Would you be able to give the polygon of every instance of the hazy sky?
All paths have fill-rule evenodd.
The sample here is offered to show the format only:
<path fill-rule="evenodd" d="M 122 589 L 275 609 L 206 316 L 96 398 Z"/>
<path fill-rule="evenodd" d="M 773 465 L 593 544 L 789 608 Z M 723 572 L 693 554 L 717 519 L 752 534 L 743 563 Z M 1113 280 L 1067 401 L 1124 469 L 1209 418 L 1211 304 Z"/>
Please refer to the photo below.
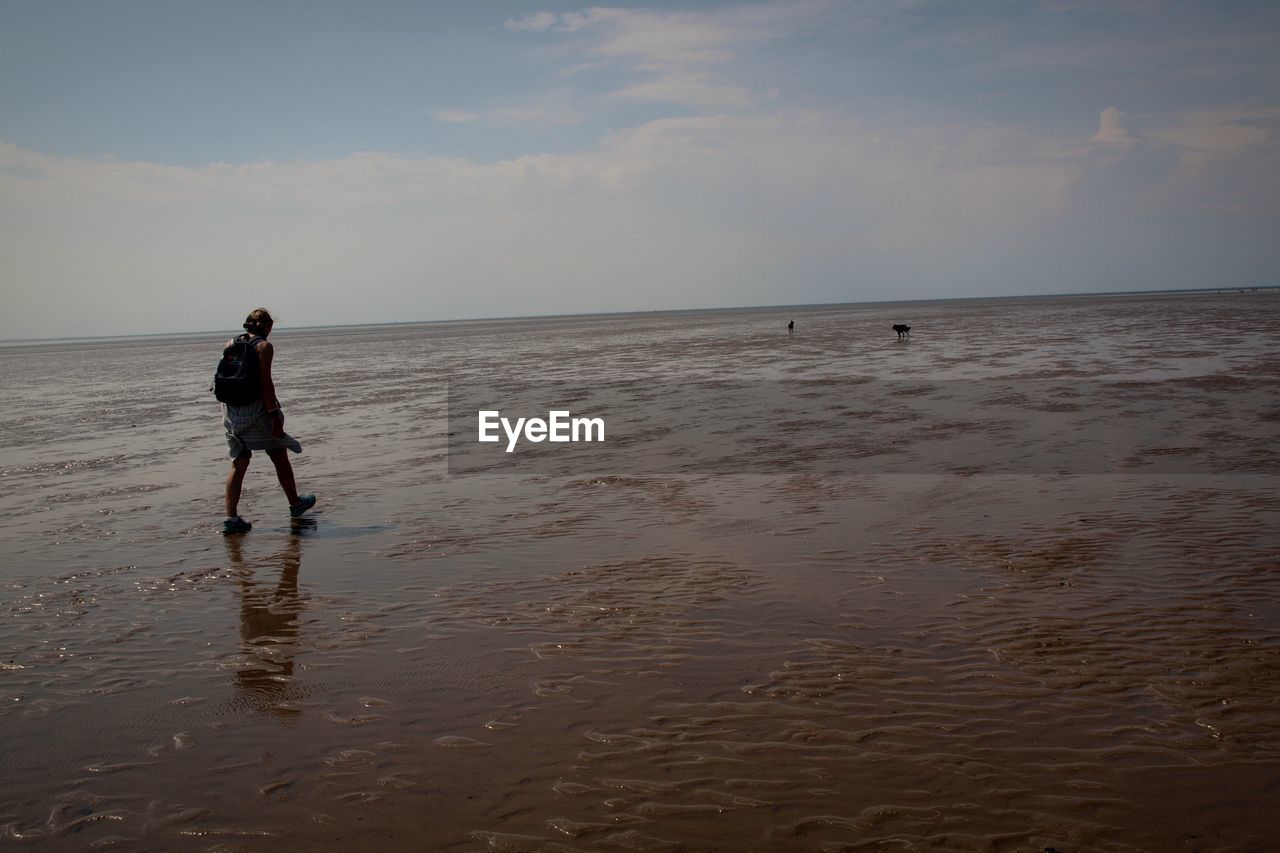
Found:
<path fill-rule="evenodd" d="M 1280 4 L 1139 0 L 661 3 L 600 8 L 536 2 L 174 2 L 3 0 L 0 4 L 0 338 L 233 329 L 252 306 L 267 305 L 288 325 L 973 295 L 1280 284 Z"/>

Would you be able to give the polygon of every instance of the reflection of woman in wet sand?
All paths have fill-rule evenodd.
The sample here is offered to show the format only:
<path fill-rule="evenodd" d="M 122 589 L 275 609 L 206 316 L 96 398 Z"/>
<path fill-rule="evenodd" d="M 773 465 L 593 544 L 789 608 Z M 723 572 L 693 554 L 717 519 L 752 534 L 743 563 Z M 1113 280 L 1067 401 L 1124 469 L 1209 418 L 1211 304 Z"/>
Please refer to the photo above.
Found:
<path fill-rule="evenodd" d="M 282 550 L 260 562 L 266 566 L 280 568 L 279 582 L 274 586 L 255 580 L 253 568 L 245 564 L 241 537 L 227 537 L 226 542 L 231 568 L 239 577 L 241 651 L 251 664 L 235 672 L 238 704 L 254 709 L 265 709 L 285 717 L 300 713 L 297 709 L 282 707 L 279 702 L 287 697 L 294 682 L 294 659 L 299 649 L 298 634 L 298 616 L 304 605 L 297 592 L 301 558 L 301 537 L 292 535 Z"/>

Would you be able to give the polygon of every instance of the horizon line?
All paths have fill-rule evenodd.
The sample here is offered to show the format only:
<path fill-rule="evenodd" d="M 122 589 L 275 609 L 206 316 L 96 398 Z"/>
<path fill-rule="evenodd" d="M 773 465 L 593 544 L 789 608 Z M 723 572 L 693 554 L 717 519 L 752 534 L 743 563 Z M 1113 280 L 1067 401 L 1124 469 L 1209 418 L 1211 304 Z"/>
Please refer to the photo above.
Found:
<path fill-rule="evenodd" d="M 1233 292 L 1249 292 L 1263 290 L 1280 290 L 1280 284 L 1265 285 L 1106 291 L 1087 291 L 1044 294 L 1012 294 L 993 296 L 963 296 L 854 301 L 752 305 L 709 306 L 694 308 L 664 308 L 519 315 L 486 316 L 429 320 L 398 320 L 357 323 L 338 323 L 290 327 L 280 330 L 285 332 L 320 330 L 338 328 L 366 328 L 561 319 L 610 317 L 662 314 L 678 314 L 715 311 L 760 311 L 789 308 L 819 308 L 843 306 L 1026 299 L 1044 299 L 1101 296 L 1121 296 Z M 225 333 L 226 329 L 197 330 L 33 338 L 0 338 L 0 346 L 36 345 L 158 337 L 218 335 Z"/>

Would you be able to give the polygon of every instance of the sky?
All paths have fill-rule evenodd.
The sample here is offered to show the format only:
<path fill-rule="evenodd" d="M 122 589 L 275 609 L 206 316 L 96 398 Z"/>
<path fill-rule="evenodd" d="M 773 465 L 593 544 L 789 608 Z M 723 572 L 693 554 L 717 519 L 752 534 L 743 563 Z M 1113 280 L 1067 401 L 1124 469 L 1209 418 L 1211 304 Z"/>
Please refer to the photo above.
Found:
<path fill-rule="evenodd" d="M 792 0 L 754 3 L 668 2 L 602 7 L 518 1 L 230 2 L 3 0 L 0 20 L 0 339 L 235 329 L 251 307 L 266 306 L 288 326 L 711 307 L 1130 290 L 1269 286 L 1280 279 L 1280 4 L 1141 0 Z"/>

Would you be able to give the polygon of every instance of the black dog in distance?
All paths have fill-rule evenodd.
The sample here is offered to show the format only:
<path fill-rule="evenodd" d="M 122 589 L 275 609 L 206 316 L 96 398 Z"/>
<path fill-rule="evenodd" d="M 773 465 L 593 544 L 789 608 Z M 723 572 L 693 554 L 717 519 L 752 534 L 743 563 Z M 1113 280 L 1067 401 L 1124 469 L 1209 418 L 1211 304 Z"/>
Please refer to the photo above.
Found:
<path fill-rule="evenodd" d="M 895 324 L 892 328 L 897 334 L 899 339 L 903 339 L 905 337 L 909 337 L 911 326 L 900 324 Z"/>

